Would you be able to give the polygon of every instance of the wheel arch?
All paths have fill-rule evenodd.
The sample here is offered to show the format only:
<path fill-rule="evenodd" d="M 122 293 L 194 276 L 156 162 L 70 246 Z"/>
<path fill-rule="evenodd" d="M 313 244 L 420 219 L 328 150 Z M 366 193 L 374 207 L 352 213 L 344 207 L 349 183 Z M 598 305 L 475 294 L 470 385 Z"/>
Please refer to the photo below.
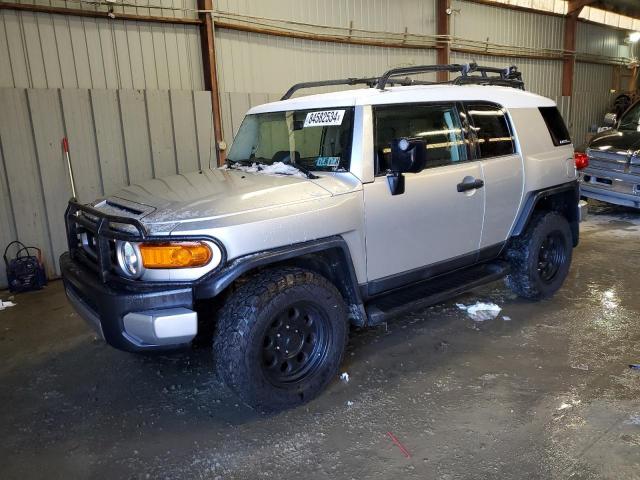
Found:
<path fill-rule="evenodd" d="M 527 227 L 534 213 L 542 211 L 552 211 L 560 213 L 566 218 L 569 223 L 572 235 L 573 245 L 575 248 L 579 242 L 579 223 L 580 219 L 579 208 L 579 186 L 577 181 L 573 181 L 567 183 L 539 190 L 529 193 L 524 203 L 524 205 L 517 219 L 511 237 L 517 237 L 521 236 Z"/>
<path fill-rule="evenodd" d="M 223 293 L 236 281 L 258 271 L 268 268 L 290 266 L 311 270 L 323 276 L 333 283 L 343 296 L 348 307 L 350 320 L 354 325 L 363 326 L 366 322 L 366 314 L 350 252 L 346 241 L 339 236 L 325 238 L 252 254 L 233 260 L 215 276 L 204 280 L 196 285 L 194 289 L 196 298 L 204 299 L 214 297 Z"/>

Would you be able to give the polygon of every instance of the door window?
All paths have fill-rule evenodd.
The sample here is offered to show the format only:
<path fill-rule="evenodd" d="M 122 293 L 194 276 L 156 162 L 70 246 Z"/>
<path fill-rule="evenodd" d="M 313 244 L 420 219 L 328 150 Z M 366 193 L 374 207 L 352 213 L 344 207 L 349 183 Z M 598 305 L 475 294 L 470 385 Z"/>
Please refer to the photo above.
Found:
<path fill-rule="evenodd" d="M 620 123 L 619 130 L 640 131 L 640 102 L 638 102 L 628 110 L 622 117 Z"/>
<path fill-rule="evenodd" d="M 515 153 L 513 137 L 506 117 L 503 109 L 495 105 L 483 104 L 468 104 L 467 109 L 470 118 L 471 126 L 475 133 L 477 140 L 479 158 L 484 158 L 508 155 Z"/>
<path fill-rule="evenodd" d="M 375 116 L 375 136 L 376 174 L 383 174 L 387 172 L 391 164 L 391 140 L 405 138 L 424 142 L 426 150 L 426 168 L 433 168 L 468 161 L 467 145 L 464 138 L 463 129 L 457 110 L 453 105 L 414 105 L 379 106 L 374 110 Z"/>

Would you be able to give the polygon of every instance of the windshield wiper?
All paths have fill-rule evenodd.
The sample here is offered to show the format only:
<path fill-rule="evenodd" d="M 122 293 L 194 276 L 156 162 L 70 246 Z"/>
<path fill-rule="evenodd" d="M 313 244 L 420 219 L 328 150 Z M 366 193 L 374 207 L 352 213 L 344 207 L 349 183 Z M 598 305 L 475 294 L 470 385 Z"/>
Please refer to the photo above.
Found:
<path fill-rule="evenodd" d="M 312 173 L 313 172 L 306 167 L 305 167 L 296 163 L 288 163 L 306 175 L 307 178 L 311 179 L 315 179 L 319 178 L 318 176 Z"/>

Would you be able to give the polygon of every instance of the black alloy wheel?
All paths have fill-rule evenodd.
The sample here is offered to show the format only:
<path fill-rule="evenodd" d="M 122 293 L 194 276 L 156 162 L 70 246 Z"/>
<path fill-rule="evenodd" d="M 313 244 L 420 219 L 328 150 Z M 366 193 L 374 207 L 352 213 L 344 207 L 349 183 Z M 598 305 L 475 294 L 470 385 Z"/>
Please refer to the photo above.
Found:
<path fill-rule="evenodd" d="M 345 351 L 349 328 L 347 307 L 341 293 L 328 279 L 316 272 L 294 267 L 280 267 L 261 271 L 252 275 L 229 295 L 217 319 L 213 347 L 217 370 L 221 380 L 247 404 L 260 410 L 273 411 L 305 403 L 318 395 L 336 376 Z"/>
<path fill-rule="evenodd" d="M 278 314 L 271 323 L 264 336 L 262 364 L 265 376 L 276 386 L 282 386 L 296 382 L 305 377 L 314 374 L 317 369 L 324 361 L 330 344 L 331 326 L 327 316 L 316 306 L 309 302 L 296 302 Z"/>
<path fill-rule="evenodd" d="M 538 256 L 538 270 L 540 277 L 543 282 L 548 283 L 554 279 L 561 267 L 566 261 L 566 247 L 560 232 L 555 231 L 548 234 L 544 239 L 541 244 Z"/>

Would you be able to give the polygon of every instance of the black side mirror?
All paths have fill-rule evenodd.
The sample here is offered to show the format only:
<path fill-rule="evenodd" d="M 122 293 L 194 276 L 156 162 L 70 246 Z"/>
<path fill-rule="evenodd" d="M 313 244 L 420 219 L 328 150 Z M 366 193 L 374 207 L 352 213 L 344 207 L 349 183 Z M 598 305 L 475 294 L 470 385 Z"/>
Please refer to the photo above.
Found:
<path fill-rule="evenodd" d="M 615 113 L 607 113 L 604 118 L 604 126 L 610 128 L 615 128 L 615 127 L 617 123 L 617 114 Z"/>
<path fill-rule="evenodd" d="M 391 140 L 391 171 L 395 173 L 417 173 L 424 169 L 426 162 L 426 142 L 419 140 L 411 140 L 404 138 Z"/>
<path fill-rule="evenodd" d="M 391 159 L 390 172 L 387 176 L 388 182 L 392 195 L 396 195 L 404 193 L 404 185 L 405 185 L 403 173 L 417 173 L 423 170 L 426 165 L 426 142 L 419 140 L 409 140 L 405 138 L 391 140 Z"/>

